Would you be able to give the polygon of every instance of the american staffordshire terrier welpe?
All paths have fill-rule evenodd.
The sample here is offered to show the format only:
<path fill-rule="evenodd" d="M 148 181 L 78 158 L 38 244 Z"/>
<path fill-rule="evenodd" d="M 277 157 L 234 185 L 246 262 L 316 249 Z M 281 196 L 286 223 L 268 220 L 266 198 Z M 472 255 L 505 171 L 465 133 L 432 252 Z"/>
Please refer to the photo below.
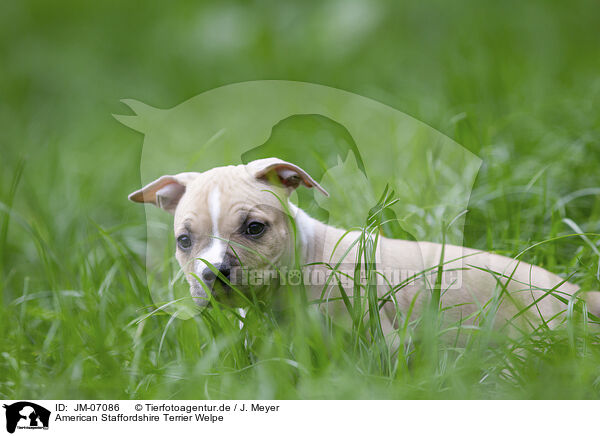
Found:
<path fill-rule="evenodd" d="M 215 299 L 223 298 L 232 291 L 221 279 L 228 279 L 242 290 L 251 284 L 239 280 L 241 270 L 269 271 L 291 265 L 295 255 L 299 255 L 300 262 L 309 273 L 303 276 L 310 298 L 327 305 L 328 298 L 340 305 L 338 283 L 328 277 L 331 273 L 344 278 L 352 277 L 359 248 L 360 231 L 347 232 L 316 220 L 290 202 L 289 197 L 293 190 L 301 186 L 314 189 L 327 196 L 327 191 L 300 167 L 276 158 L 255 160 L 245 165 L 217 167 L 201 173 L 191 172 L 163 176 L 130 195 L 129 200 L 141 203 L 151 203 L 174 215 L 174 231 L 176 242 L 176 257 L 189 283 L 191 295 L 201 307 L 209 304 L 208 288 Z M 388 299 L 381 310 L 383 330 L 392 331 L 398 323 L 398 313 L 407 313 L 412 304 L 412 316 L 417 316 L 429 300 L 437 274 L 441 274 L 441 304 L 448 319 L 474 323 L 471 314 L 488 306 L 490 301 L 498 302 L 496 317 L 499 322 L 509 320 L 517 314 L 539 323 L 545 321 L 553 326 L 568 306 L 564 303 L 580 290 L 577 286 L 542 268 L 500 255 L 458 246 L 377 237 L 375 253 L 378 295 Z M 589 312 L 596 314 L 600 313 L 600 292 L 584 294 Z M 347 294 L 352 297 L 355 287 L 352 280 L 339 280 Z M 208 267 L 209 262 L 219 274 Z"/>

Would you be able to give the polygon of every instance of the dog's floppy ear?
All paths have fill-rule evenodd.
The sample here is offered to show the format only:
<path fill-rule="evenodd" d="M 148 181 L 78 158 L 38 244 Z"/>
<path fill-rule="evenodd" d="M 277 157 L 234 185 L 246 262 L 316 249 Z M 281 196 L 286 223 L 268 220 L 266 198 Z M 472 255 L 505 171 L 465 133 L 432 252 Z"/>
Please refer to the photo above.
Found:
<path fill-rule="evenodd" d="M 248 168 L 254 175 L 258 179 L 264 180 L 270 183 L 278 183 L 291 190 L 295 189 L 301 184 L 309 188 L 315 188 L 326 196 L 329 196 L 328 192 L 307 173 L 299 167 L 291 163 L 275 158 L 269 158 L 253 161 L 248 164 Z"/>
<path fill-rule="evenodd" d="M 133 202 L 144 203 L 151 203 L 168 212 L 174 214 L 176 207 L 184 193 L 187 185 L 199 175 L 199 173 L 188 172 L 190 173 L 181 173 L 177 175 L 165 175 L 145 186 L 141 189 L 130 194 L 128 198 Z"/>

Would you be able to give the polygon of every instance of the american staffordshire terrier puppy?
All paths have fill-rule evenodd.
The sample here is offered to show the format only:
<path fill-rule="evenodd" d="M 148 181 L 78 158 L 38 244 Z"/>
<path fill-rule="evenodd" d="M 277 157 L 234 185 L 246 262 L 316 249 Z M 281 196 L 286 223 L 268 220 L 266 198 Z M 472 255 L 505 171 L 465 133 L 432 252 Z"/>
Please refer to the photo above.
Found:
<path fill-rule="evenodd" d="M 521 316 L 529 322 L 555 324 L 567 307 L 565 303 L 577 293 L 579 288 L 560 277 L 539 267 L 496 254 L 452 245 L 391 239 L 372 234 L 350 232 L 330 226 L 310 217 L 288 200 L 292 191 L 300 186 L 315 189 L 325 196 L 329 193 L 299 166 L 274 158 L 255 160 L 245 165 L 219 167 L 200 173 L 191 172 L 163 176 L 128 196 L 131 201 L 142 203 L 151 203 L 174 215 L 174 232 L 177 243 L 176 257 L 189 282 L 191 295 L 200 306 L 209 304 L 208 289 L 216 300 L 231 294 L 231 288 L 224 283 L 224 277 L 240 289 L 248 289 L 250 284 L 239 280 L 241 270 L 270 271 L 293 266 L 295 257 L 304 266 L 303 278 L 311 297 L 326 305 L 330 299 L 340 305 L 338 280 L 350 297 L 354 292 L 354 266 L 364 253 L 361 244 L 374 244 L 378 295 L 387 300 L 382 309 L 385 331 L 393 330 L 400 314 L 405 314 L 414 302 L 412 317 L 416 316 L 428 302 L 438 274 L 442 280 L 436 284 L 440 290 L 443 313 L 449 319 L 477 323 L 472 314 L 483 309 L 497 310 L 495 317 L 500 323 Z M 585 294 L 589 312 L 600 313 L 600 292 Z M 212 264 L 219 273 L 215 274 L 208 264 Z"/>

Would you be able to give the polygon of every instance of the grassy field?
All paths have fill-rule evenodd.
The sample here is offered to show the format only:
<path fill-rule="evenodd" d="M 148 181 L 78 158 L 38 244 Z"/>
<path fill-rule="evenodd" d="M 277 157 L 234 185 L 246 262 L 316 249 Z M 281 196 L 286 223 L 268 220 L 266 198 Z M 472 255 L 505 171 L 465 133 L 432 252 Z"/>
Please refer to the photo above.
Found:
<path fill-rule="evenodd" d="M 598 1 L 543 1 L 371 2 L 357 0 L 325 2 L 209 2 L 204 4 L 151 2 L 2 2 L 0 19 L 0 399 L 229 398 L 396 398 L 531 399 L 554 398 L 600 399 L 600 339 L 577 313 L 557 330 L 542 329 L 517 340 L 483 329 L 472 333 L 465 344 L 456 345 L 438 340 L 438 332 L 407 325 L 403 330 L 411 344 L 395 354 L 374 338 L 369 323 L 347 330 L 305 309 L 290 295 L 286 311 L 263 305 L 251 308 L 242 332 L 233 313 L 224 308 L 185 321 L 156 310 L 146 283 L 145 260 L 146 225 L 143 210 L 126 201 L 127 194 L 139 187 L 142 136 L 117 122 L 111 114 L 128 112 L 119 99 L 134 98 L 160 108 L 170 108 L 206 90 L 230 83 L 262 79 L 298 80 L 336 87 L 383 102 L 434 127 L 484 160 L 473 190 L 465 223 L 465 245 L 513 256 L 527 250 L 523 258 L 567 277 L 585 289 L 600 290 L 598 277 L 600 218 L 600 34 L 597 30 L 600 8 Z"/>

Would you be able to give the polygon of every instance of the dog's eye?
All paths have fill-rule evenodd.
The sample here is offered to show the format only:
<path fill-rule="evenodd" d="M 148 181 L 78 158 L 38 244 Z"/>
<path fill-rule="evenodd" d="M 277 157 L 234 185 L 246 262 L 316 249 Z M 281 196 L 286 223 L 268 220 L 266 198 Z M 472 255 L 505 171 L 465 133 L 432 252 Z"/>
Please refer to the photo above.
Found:
<path fill-rule="evenodd" d="M 258 222 L 254 221 L 249 223 L 245 230 L 245 234 L 256 237 L 257 236 L 261 235 L 263 233 L 265 228 L 265 224 Z"/>
<path fill-rule="evenodd" d="M 192 242 L 189 236 L 185 235 L 180 235 L 177 239 L 177 243 L 180 248 L 184 250 L 190 248 L 192 244 Z"/>

